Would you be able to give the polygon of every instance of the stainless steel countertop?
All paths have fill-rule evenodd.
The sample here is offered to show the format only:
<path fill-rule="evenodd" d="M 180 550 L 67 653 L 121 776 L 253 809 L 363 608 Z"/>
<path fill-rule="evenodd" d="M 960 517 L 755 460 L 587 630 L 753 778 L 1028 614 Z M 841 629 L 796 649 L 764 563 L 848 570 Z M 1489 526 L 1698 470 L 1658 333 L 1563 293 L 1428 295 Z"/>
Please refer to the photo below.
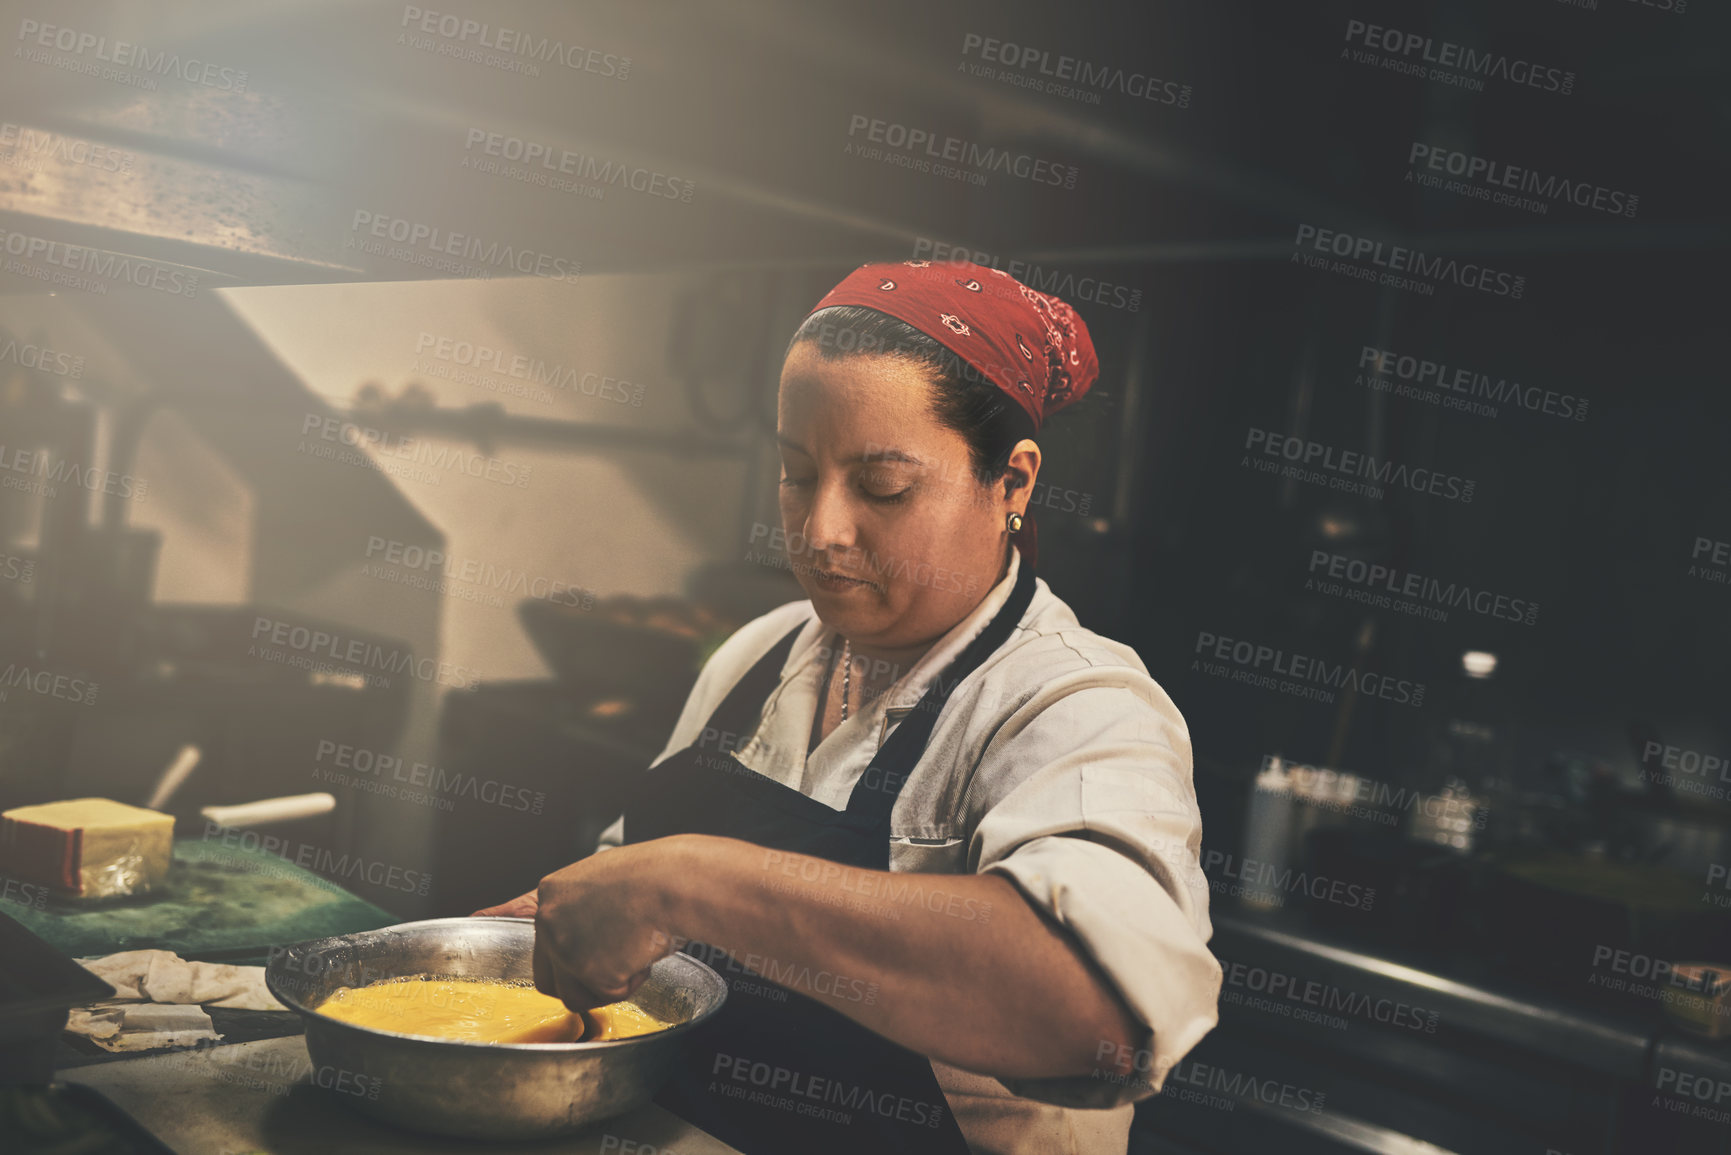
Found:
<path fill-rule="evenodd" d="M 367 1155 L 374 1153 L 419 1153 L 434 1144 L 446 1155 L 500 1151 L 501 1143 L 432 1138 L 386 1127 L 342 1106 L 343 1086 L 328 1072 L 319 1073 L 329 1090 L 313 1085 L 314 1075 L 303 1035 L 292 1036 L 192 1051 L 104 1062 L 65 1071 L 58 1077 L 99 1090 L 174 1150 L 188 1154 Z M 597 1155 L 604 1151 L 660 1150 L 672 1155 L 741 1155 L 734 1149 L 653 1104 L 567 1138 L 545 1142 L 508 1144 L 513 1155 Z"/>
<path fill-rule="evenodd" d="M 1460 981 L 1434 971 L 1400 963 L 1366 949 L 1334 945 L 1323 935 L 1295 926 L 1269 924 L 1250 915 L 1222 911 L 1214 916 L 1215 937 L 1211 945 L 1222 957 L 1269 966 L 1290 965 L 1306 977 L 1328 981 L 1373 996 L 1407 997 L 1438 1013 L 1450 1032 L 1460 1031 L 1547 1057 L 1561 1063 L 1652 1087 L 1657 1066 L 1667 1064 L 1731 1081 L 1731 1045 L 1696 1039 L 1672 1026 L 1656 1012 L 1646 1015 L 1572 1003 L 1534 993 L 1497 990 L 1495 985 Z"/>

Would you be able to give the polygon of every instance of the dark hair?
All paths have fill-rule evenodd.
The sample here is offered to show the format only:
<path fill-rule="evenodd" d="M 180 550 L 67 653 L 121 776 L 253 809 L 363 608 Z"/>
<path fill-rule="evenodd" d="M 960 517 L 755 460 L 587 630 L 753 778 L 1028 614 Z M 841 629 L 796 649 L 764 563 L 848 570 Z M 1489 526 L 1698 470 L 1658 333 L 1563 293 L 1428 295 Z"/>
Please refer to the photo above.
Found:
<path fill-rule="evenodd" d="M 862 306 L 845 305 L 825 308 L 809 314 L 789 342 L 788 352 L 801 342 L 811 343 L 822 358 L 833 361 L 852 356 L 892 356 L 925 368 L 933 386 L 933 414 L 942 425 L 961 434 L 969 445 L 972 468 L 982 485 L 989 485 L 1003 474 L 1016 443 L 1036 433 L 1029 415 L 976 367 L 927 334 L 887 314 Z"/>

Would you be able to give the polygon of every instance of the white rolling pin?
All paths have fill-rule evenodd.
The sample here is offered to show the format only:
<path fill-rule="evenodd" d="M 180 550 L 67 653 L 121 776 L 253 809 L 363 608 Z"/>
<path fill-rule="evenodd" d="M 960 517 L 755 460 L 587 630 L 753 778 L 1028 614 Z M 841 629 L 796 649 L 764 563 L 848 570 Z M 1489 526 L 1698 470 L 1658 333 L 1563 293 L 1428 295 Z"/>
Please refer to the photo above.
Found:
<path fill-rule="evenodd" d="M 209 821 L 225 827 L 254 827 L 316 816 L 335 810 L 336 800 L 332 794 L 323 792 L 305 794 L 272 798 L 240 804 L 206 806 L 199 811 Z"/>

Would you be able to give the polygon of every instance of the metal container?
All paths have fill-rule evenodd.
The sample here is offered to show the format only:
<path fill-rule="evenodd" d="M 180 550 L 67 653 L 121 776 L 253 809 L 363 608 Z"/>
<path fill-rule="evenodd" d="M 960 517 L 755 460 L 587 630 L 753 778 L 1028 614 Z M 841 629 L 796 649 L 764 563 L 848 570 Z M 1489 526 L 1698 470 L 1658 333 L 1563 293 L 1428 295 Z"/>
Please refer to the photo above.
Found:
<path fill-rule="evenodd" d="M 502 1045 L 430 1038 L 356 1026 L 319 1015 L 312 1009 L 339 986 L 357 987 L 388 978 L 423 975 L 445 978 L 531 979 L 534 926 L 528 919 L 446 917 L 310 941 L 273 951 L 265 972 L 271 994 L 303 1016 L 314 1083 L 328 1088 L 356 1110 L 401 1127 L 446 1135 L 505 1140 L 540 1138 L 568 1132 L 643 1106 L 661 1089 L 688 1034 L 720 1008 L 727 995 L 726 981 L 702 962 L 677 952 L 657 962 L 631 1001 L 676 1026 L 648 1035 L 614 1041 Z"/>

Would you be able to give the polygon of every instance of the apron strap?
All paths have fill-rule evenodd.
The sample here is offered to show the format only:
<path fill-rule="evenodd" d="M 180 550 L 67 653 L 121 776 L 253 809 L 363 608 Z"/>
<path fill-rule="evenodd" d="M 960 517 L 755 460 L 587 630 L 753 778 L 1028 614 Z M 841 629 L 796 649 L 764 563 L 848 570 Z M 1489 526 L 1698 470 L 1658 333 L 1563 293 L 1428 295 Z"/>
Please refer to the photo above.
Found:
<path fill-rule="evenodd" d="M 795 639 L 804 627 L 803 623 L 791 630 L 753 665 L 733 687 L 715 710 L 693 746 L 702 749 L 707 743 L 719 744 L 725 754 L 738 747 L 754 729 L 769 696 L 780 683 L 781 673 Z"/>
<path fill-rule="evenodd" d="M 923 754 L 938 716 L 956 687 L 1005 643 L 1024 616 L 1035 592 L 1033 568 L 1025 558 L 1020 561 L 1017 579 L 1008 599 L 989 623 L 931 683 L 914 708 L 899 724 L 856 783 L 848 802 L 846 822 L 856 827 L 871 828 L 887 823 L 902 787 Z"/>

